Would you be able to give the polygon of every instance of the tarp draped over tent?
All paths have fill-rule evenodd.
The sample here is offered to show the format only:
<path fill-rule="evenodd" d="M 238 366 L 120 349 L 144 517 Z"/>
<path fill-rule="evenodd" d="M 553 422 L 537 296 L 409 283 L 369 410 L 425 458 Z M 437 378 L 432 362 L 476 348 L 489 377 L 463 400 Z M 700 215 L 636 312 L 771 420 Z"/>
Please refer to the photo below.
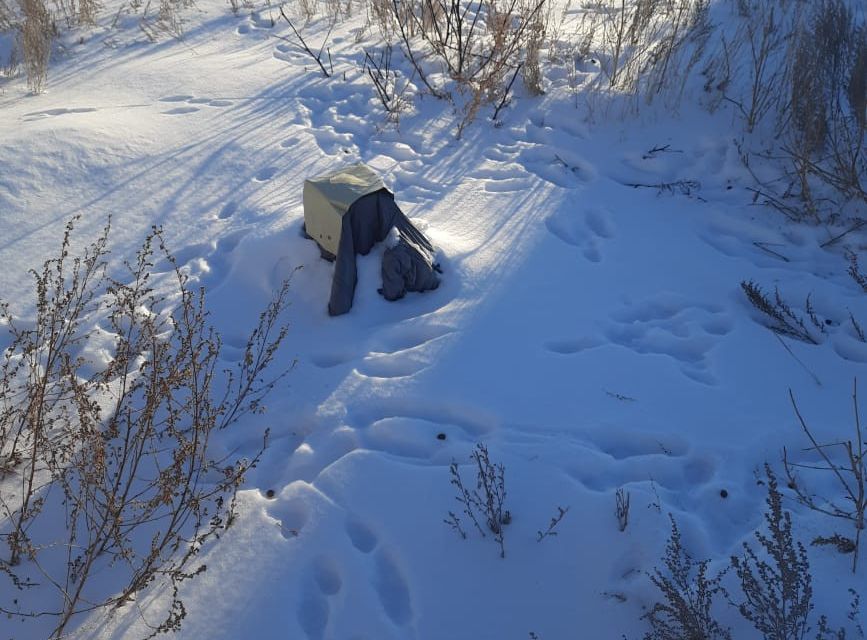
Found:
<path fill-rule="evenodd" d="M 317 242 L 324 256 L 335 259 L 335 267 L 328 310 L 331 315 L 340 315 L 348 312 L 351 308 L 357 281 L 356 254 L 366 255 L 375 244 L 385 239 L 392 228 L 397 228 L 403 240 L 408 241 L 417 254 L 420 249 L 426 257 L 418 264 L 420 270 L 426 262 L 432 271 L 434 249 L 430 242 L 409 220 L 396 204 L 392 193 L 387 190 L 378 175 L 361 162 L 327 175 L 305 180 L 303 195 L 306 233 Z M 429 289 L 438 286 L 437 276 L 420 278 L 413 274 L 412 282 L 407 281 L 410 290 L 425 290 L 410 288 L 416 281 Z"/>

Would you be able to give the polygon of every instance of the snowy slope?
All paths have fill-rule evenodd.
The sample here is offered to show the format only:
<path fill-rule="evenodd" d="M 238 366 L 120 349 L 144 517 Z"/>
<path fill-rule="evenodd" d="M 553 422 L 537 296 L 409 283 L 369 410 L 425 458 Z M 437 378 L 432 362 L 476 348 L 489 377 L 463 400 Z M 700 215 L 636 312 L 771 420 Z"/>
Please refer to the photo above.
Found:
<path fill-rule="evenodd" d="M 822 248 L 841 228 L 794 226 L 773 211 L 751 204 L 750 181 L 731 140 L 731 114 L 684 110 L 675 117 L 650 107 L 637 118 L 613 116 L 587 123 L 557 72 L 543 97 L 517 96 L 494 128 L 484 112 L 458 141 L 449 105 L 425 95 L 396 127 L 388 125 L 362 68 L 361 15 L 340 24 L 331 39 L 335 77 L 322 78 L 309 58 L 272 34 L 291 35 L 286 24 L 272 25 L 267 10 L 232 17 L 220 2 L 199 3 L 183 40 L 149 44 L 133 29 L 94 33 L 52 66 L 47 93 L 28 97 L 22 80 L 5 84 L 0 99 L 0 293 L 26 315 L 30 284 L 24 273 L 54 253 L 65 221 L 80 213 L 77 241 L 90 240 L 112 215 L 112 248 L 118 259 L 132 253 L 151 224 L 162 225 L 178 260 L 207 290 L 214 321 L 226 338 L 228 358 L 240 357 L 245 334 L 276 285 L 293 271 L 290 337 L 279 358 L 299 363 L 262 416 L 248 417 L 218 444 L 227 451 L 252 453 L 269 427 L 272 443 L 241 494 L 239 522 L 201 556 L 209 571 L 185 586 L 186 617 L 180 638 L 388 639 L 575 638 L 640 637 L 645 627 L 640 617 L 655 595 L 645 575 L 661 556 L 673 513 L 696 556 L 725 560 L 760 523 L 765 494 L 754 474 L 766 460 L 778 466 L 780 449 L 805 446 L 787 395 L 790 387 L 817 433 L 834 438 L 851 428 L 851 380 L 865 369 L 867 349 L 848 324 L 848 312 L 867 321 L 867 299 L 846 273 L 845 249 L 864 249 L 863 230 Z M 361 259 L 353 312 L 333 319 L 326 312 L 332 267 L 302 235 L 302 179 L 359 159 L 380 170 L 399 203 L 439 247 L 444 274 L 440 289 L 389 304 L 378 295 L 380 249 Z M 506 558 L 473 531 L 464 541 L 442 522 L 456 505 L 447 467 L 454 459 L 466 467 L 474 443 L 482 441 L 505 467 L 511 524 L 506 528 Z M 742 279 L 780 290 L 800 304 L 809 293 L 828 333 L 817 347 L 777 337 L 760 324 L 740 289 Z M 811 549 L 817 570 L 817 599 L 839 618 L 846 586 L 864 584 L 864 566 L 852 577 L 848 557 Z M 145 635 L 148 606 L 168 596 L 156 588 L 106 622 L 93 615 L 81 637 L 134 638 Z M 614 513 L 614 492 L 622 486 L 631 492 L 631 519 L 621 534 Z M 827 523 L 793 503 L 805 540 L 827 531 Z M 628 185 L 699 180 L 690 195 Z M 569 508 L 554 537 L 536 540 L 560 506 Z M 307 27 L 317 46 L 329 27 L 323 18 Z M 15 638 L 38 638 L 37 626 L 22 625 L 12 632 Z M 733 618 L 740 638 L 758 637 Z"/>

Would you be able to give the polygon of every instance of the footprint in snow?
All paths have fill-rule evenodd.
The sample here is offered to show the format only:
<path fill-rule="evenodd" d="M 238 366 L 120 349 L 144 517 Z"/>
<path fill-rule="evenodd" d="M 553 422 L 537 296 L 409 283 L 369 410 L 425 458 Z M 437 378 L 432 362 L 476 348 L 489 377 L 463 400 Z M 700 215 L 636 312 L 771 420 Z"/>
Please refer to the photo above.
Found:
<path fill-rule="evenodd" d="M 594 208 L 580 212 L 564 209 L 559 210 L 547 218 L 545 222 L 547 229 L 562 242 L 580 249 L 584 257 L 591 262 L 598 263 L 602 260 L 601 246 L 604 242 L 613 238 L 615 234 L 615 229 L 609 212 L 603 209 Z"/>
<path fill-rule="evenodd" d="M 323 640 L 330 617 L 330 607 L 327 599 L 323 593 L 316 589 L 307 589 L 298 604 L 297 613 L 299 625 L 309 640 Z"/>
<path fill-rule="evenodd" d="M 318 556 L 313 562 L 310 568 L 310 572 L 313 582 L 321 593 L 327 596 L 335 595 L 342 589 L 342 580 L 336 563 L 332 558 L 324 556 Z"/>
<path fill-rule="evenodd" d="M 569 189 L 578 187 L 595 179 L 596 172 L 592 164 L 574 151 L 577 143 L 570 143 L 570 139 L 576 140 L 578 138 L 564 129 L 561 123 L 556 129 L 545 124 L 543 119 L 536 123 L 532 120 L 527 124 L 525 137 L 528 142 L 522 145 L 514 160 L 523 165 L 527 171 L 534 173 L 544 180 L 560 187 Z"/>
<path fill-rule="evenodd" d="M 230 267 L 232 254 L 243 237 L 249 233 L 250 229 L 239 229 L 225 235 L 214 242 L 197 243 L 178 249 L 174 254 L 174 263 L 166 258 L 157 262 L 154 268 L 154 273 L 165 273 L 174 270 L 175 266 L 181 267 L 189 274 L 197 278 L 205 286 L 212 287 L 222 282 L 228 273 Z"/>
<path fill-rule="evenodd" d="M 254 177 L 254 181 L 261 182 L 265 182 L 271 179 L 275 176 L 278 171 L 278 167 L 267 167 L 262 169 L 261 169 L 256 173 Z"/>
<path fill-rule="evenodd" d="M 414 325 L 394 327 L 372 339 L 365 349 L 371 349 L 364 357 L 358 350 L 349 348 L 311 355 L 311 360 L 314 365 L 323 369 L 332 368 L 360 358 L 356 368 L 359 374 L 372 378 L 396 378 L 412 376 L 429 366 L 431 357 L 429 346 L 453 332 L 453 328 L 445 325 Z"/>
<path fill-rule="evenodd" d="M 640 354 L 652 354 L 668 356 L 677 361 L 684 375 L 693 380 L 706 385 L 716 385 L 716 379 L 712 372 L 710 353 L 722 337 L 732 329 L 731 317 L 721 308 L 713 305 L 691 303 L 678 294 L 664 293 L 637 304 L 628 306 L 613 314 L 606 335 L 610 341 Z"/>
<path fill-rule="evenodd" d="M 199 108 L 190 106 L 191 107 L 178 107 L 161 112 L 165 115 L 182 115 L 191 113 L 199 111 Z"/>
<path fill-rule="evenodd" d="M 409 589 L 403 574 L 391 555 L 385 551 L 381 551 L 376 554 L 375 563 L 374 586 L 381 605 L 390 621 L 397 626 L 405 626 L 410 622 L 413 616 L 413 612 Z"/>
<path fill-rule="evenodd" d="M 81 107 L 79 108 L 58 108 L 28 113 L 24 115 L 25 120 L 29 121 L 52 117 L 56 117 L 71 114 L 79 114 L 95 112 L 98 109 L 87 107 Z"/>
<path fill-rule="evenodd" d="M 180 106 L 161 112 L 166 115 L 179 115 L 191 113 L 198 111 L 200 106 L 221 107 L 226 107 L 231 105 L 232 101 L 223 99 L 201 98 L 186 94 L 180 94 L 160 98 L 158 102 L 169 103 L 176 103 L 174 104 L 184 103 L 191 106 Z"/>
<path fill-rule="evenodd" d="M 238 208 L 238 204 L 234 201 L 230 201 L 223 206 L 218 215 L 219 219 L 227 219 L 233 216 L 236 212 Z"/>
<path fill-rule="evenodd" d="M 298 537 L 309 519 L 310 515 L 310 508 L 303 500 L 294 497 L 287 499 L 277 497 L 275 502 L 269 504 L 267 511 L 270 516 L 276 520 L 276 524 L 282 537 L 287 540 L 293 540 Z"/>
<path fill-rule="evenodd" d="M 374 550 L 378 544 L 378 540 L 374 532 L 365 523 L 353 516 L 346 519 L 345 530 L 354 548 L 364 554 L 368 554 Z"/>

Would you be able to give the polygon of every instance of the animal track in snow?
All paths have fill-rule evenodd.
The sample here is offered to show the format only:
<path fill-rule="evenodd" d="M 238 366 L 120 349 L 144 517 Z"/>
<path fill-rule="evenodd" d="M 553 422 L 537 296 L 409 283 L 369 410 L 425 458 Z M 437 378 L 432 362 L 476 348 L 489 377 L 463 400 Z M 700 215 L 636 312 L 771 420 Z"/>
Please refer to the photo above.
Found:
<path fill-rule="evenodd" d="M 493 193 L 507 193 L 523 191 L 529 188 L 532 184 L 521 167 L 513 163 L 509 163 L 501 169 L 480 169 L 471 174 L 472 177 L 483 181 L 483 187 L 485 191 Z M 523 175 L 526 177 L 515 177 Z"/>
<path fill-rule="evenodd" d="M 162 112 L 165 115 L 180 115 L 192 113 L 200 110 L 199 106 L 220 107 L 225 107 L 233 105 L 232 101 L 223 99 L 202 98 L 198 98 L 191 95 L 183 94 L 168 96 L 159 99 L 159 102 L 173 104 L 177 104 L 184 103 L 190 106 L 180 106 L 172 108 Z"/>
<path fill-rule="evenodd" d="M 270 180 L 276 175 L 279 170 L 277 167 L 266 167 L 259 170 L 254 176 L 254 181 L 261 182 L 265 182 Z"/>
<path fill-rule="evenodd" d="M 489 158 L 493 159 L 496 155 L 512 158 L 529 172 L 534 173 L 543 180 L 564 188 L 574 188 L 591 181 L 596 178 L 596 172 L 592 164 L 574 150 L 578 145 L 580 137 L 569 131 L 567 123 L 555 123 L 556 127 L 545 123 L 550 114 L 537 114 L 528 121 L 521 141 L 512 146 L 502 146 L 497 153 L 489 153 Z"/>
<path fill-rule="evenodd" d="M 372 352 L 359 363 L 357 369 L 362 375 L 378 378 L 394 378 L 411 376 L 421 371 L 429 366 L 434 355 L 428 346 L 453 332 L 450 328 L 426 327 L 415 327 L 407 331 L 398 331 L 391 335 L 382 338 L 380 343 L 393 350 L 382 352 Z"/>
<path fill-rule="evenodd" d="M 384 551 L 379 551 L 375 560 L 376 567 L 375 572 L 374 585 L 380 602 L 387 616 L 395 625 L 403 626 L 412 620 L 413 613 L 410 596 L 406 580 L 391 555 Z"/>
<path fill-rule="evenodd" d="M 189 106 L 187 107 L 178 107 L 161 112 L 165 115 L 182 115 L 191 113 L 199 111 L 198 107 Z"/>
<path fill-rule="evenodd" d="M 296 538 L 300 533 L 307 522 L 310 514 L 308 505 L 302 499 L 293 497 L 288 499 L 279 498 L 273 505 L 268 508 L 269 515 L 277 520 L 277 524 L 281 534 L 285 539 L 290 540 Z"/>
<path fill-rule="evenodd" d="M 569 355 L 598 347 L 605 343 L 601 340 L 596 338 L 586 337 L 572 339 L 563 339 L 547 341 L 544 345 L 547 350 L 562 355 Z"/>
<path fill-rule="evenodd" d="M 242 24 L 237 27 L 236 32 L 240 35 L 245 35 L 258 32 L 259 31 L 272 29 L 275 23 L 271 17 L 263 17 L 258 11 L 254 11 L 250 15 Z M 263 33 L 262 37 L 267 37 L 267 35 Z"/>
<path fill-rule="evenodd" d="M 409 325 L 398 325 L 372 338 L 363 348 L 370 350 L 365 356 L 360 349 L 348 348 L 310 355 L 312 363 L 319 368 L 331 368 L 362 358 L 356 367 L 361 375 L 376 378 L 395 378 L 413 375 L 427 367 L 432 356 L 426 349 L 428 345 L 452 333 L 455 329 L 445 325 L 416 323 Z"/>
<path fill-rule="evenodd" d="M 335 351 L 327 353 L 313 354 L 309 356 L 311 361 L 316 367 L 325 369 L 335 367 L 348 362 L 357 357 L 357 353 L 349 350 L 344 351 Z"/>
<path fill-rule="evenodd" d="M 545 222 L 547 229 L 556 237 L 567 244 L 579 248 L 586 259 L 592 262 L 600 262 L 602 258 L 600 247 L 601 242 L 613 238 L 615 234 L 613 224 L 610 217 L 610 213 L 602 209 L 590 209 L 580 212 L 571 210 L 561 209 L 547 218 Z"/>
<path fill-rule="evenodd" d="M 337 565 L 333 559 L 323 556 L 319 556 L 313 562 L 311 568 L 311 572 L 313 580 L 320 591 L 326 595 L 334 595 L 338 593 L 342 586 L 342 581 Z"/>
<path fill-rule="evenodd" d="M 55 117 L 70 114 L 78 114 L 95 112 L 98 109 L 90 107 L 81 107 L 77 108 L 57 108 L 28 113 L 24 115 L 25 120 L 29 121 L 42 119 L 50 117 Z"/>
<path fill-rule="evenodd" d="M 687 441 L 676 435 L 655 434 L 632 431 L 610 427 L 603 430 L 592 431 L 587 434 L 587 439 L 602 452 L 617 460 L 626 460 L 633 458 L 655 455 L 664 455 L 670 457 L 681 457 L 687 454 L 689 448 Z"/>
<path fill-rule="evenodd" d="M 354 548 L 362 553 L 367 554 L 373 551 L 378 544 L 378 539 L 372 530 L 366 524 L 351 515 L 346 521 L 345 528 L 347 534 Z"/>
<path fill-rule="evenodd" d="M 238 204 L 234 201 L 230 201 L 223 206 L 218 215 L 219 219 L 225 219 L 229 218 L 234 215 L 238 208 Z"/>
<path fill-rule="evenodd" d="M 175 265 L 182 268 L 208 286 L 212 287 L 220 283 L 228 273 L 231 255 L 243 237 L 249 233 L 249 229 L 238 229 L 212 242 L 199 243 L 180 248 L 174 254 L 174 263 L 166 258 L 158 261 L 154 267 L 154 273 L 165 273 L 174 269 Z"/>
<path fill-rule="evenodd" d="M 668 356 L 678 361 L 684 374 L 695 381 L 710 385 L 715 384 L 716 380 L 710 370 L 709 354 L 720 338 L 731 330 L 732 321 L 722 308 L 710 305 L 693 304 L 676 294 L 665 293 L 638 304 L 628 306 L 612 315 L 612 324 L 606 333 L 610 341 L 642 354 L 656 354 Z"/>
<path fill-rule="evenodd" d="M 309 640 L 323 640 L 330 616 L 330 607 L 326 597 L 316 589 L 307 589 L 298 604 L 297 613 L 299 624 Z"/>
<path fill-rule="evenodd" d="M 494 418 L 478 414 L 477 410 L 454 406 L 441 402 L 434 405 L 418 398 L 390 398 L 379 400 L 376 406 L 352 408 L 349 414 L 350 423 L 354 425 L 369 448 L 403 457 L 429 459 L 433 457 L 443 444 L 434 437 L 438 433 L 445 433 L 448 441 L 474 441 L 491 430 L 496 422 Z"/>

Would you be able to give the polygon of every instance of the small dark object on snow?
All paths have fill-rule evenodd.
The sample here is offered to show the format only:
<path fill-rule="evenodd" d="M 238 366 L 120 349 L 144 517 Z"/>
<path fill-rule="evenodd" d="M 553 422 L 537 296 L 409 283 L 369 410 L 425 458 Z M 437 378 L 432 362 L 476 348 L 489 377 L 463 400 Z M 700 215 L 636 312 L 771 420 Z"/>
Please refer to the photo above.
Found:
<path fill-rule="evenodd" d="M 266 492 L 266 498 L 271 499 L 273 499 L 275 495 L 275 491 L 272 489 L 268 489 Z"/>
<path fill-rule="evenodd" d="M 825 321 L 826 325 L 832 325 L 833 323 L 834 322 L 830 319 L 826 319 Z"/>
<path fill-rule="evenodd" d="M 438 433 L 436 437 L 437 437 L 438 440 L 446 440 L 446 434 L 444 433 Z"/>
<path fill-rule="evenodd" d="M 726 489 L 722 489 L 720 492 L 720 497 L 723 498 L 727 498 L 728 496 L 729 495 L 727 490 Z"/>
<path fill-rule="evenodd" d="M 505 510 L 501 518 L 501 522 L 503 525 L 507 525 L 511 524 L 512 520 L 512 518 L 511 514 L 509 510 Z"/>

